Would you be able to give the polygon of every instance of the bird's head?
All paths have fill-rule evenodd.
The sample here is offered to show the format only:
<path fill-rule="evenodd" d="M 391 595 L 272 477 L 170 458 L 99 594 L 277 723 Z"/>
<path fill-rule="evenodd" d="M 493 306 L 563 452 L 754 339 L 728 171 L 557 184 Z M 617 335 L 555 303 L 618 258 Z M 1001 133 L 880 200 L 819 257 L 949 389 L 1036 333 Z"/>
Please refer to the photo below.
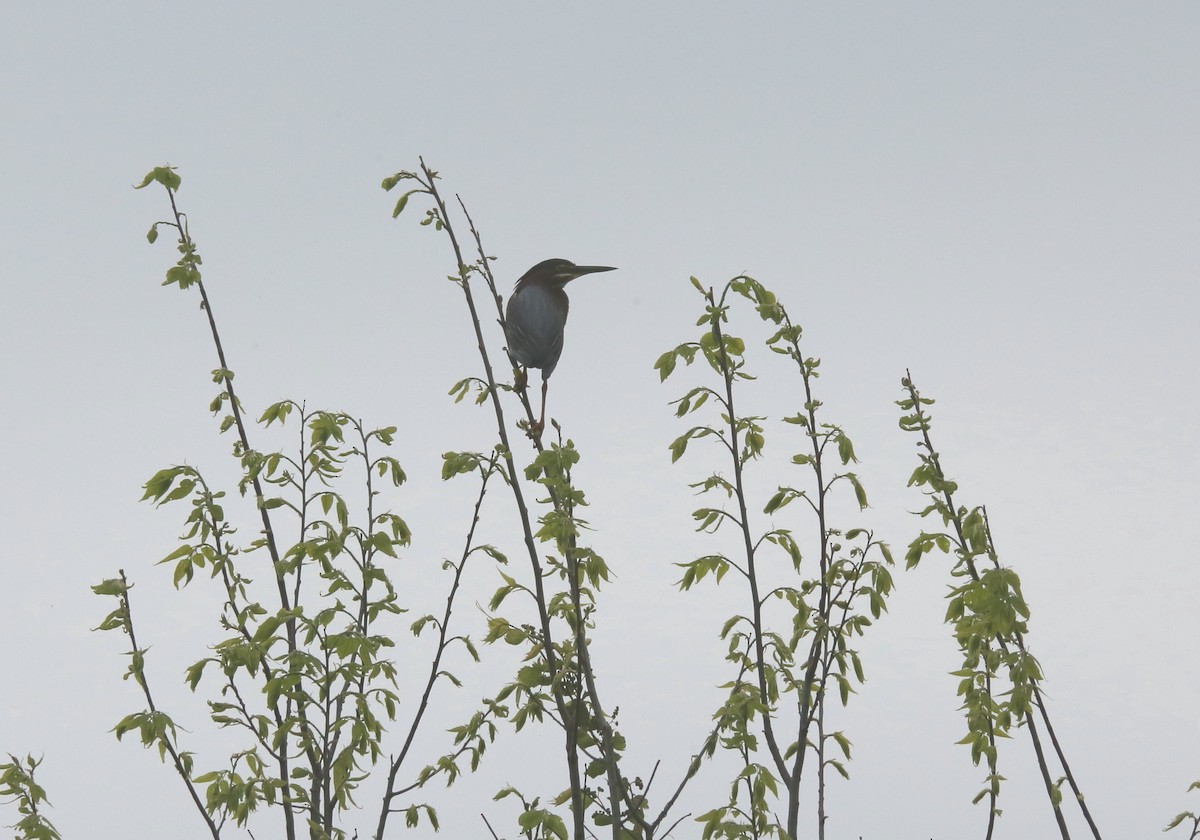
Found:
<path fill-rule="evenodd" d="M 538 285 L 545 287 L 561 289 L 570 281 L 586 274 L 616 270 L 612 266 L 577 265 L 565 259 L 553 258 L 539 263 L 527 271 L 517 282 L 515 291 L 527 286 Z"/>

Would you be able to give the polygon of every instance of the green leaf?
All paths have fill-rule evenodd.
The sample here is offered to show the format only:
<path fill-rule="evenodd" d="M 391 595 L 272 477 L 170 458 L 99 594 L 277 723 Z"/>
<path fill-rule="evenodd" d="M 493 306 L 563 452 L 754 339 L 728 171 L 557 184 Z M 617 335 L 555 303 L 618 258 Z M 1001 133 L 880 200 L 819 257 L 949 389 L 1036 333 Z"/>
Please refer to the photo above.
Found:
<path fill-rule="evenodd" d="M 397 428 L 396 426 L 389 426 L 373 430 L 367 436 L 368 438 L 372 437 L 376 437 L 384 444 L 389 446 L 393 443 Z"/>
<path fill-rule="evenodd" d="M 98 584 L 91 587 L 93 592 L 98 595 L 120 596 L 126 592 L 127 587 L 120 578 L 111 578 L 105 580 Z"/>
<path fill-rule="evenodd" d="M 373 534 L 371 540 L 371 545 L 376 549 L 393 558 L 397 557 L 392 541 L 385 532 L 380 531 Z"/>
<path fill-rule="evenodd" d="M 153 182 L 159 183 L 166 187 L 170 190 L 177 191 L 181 183 L 181 177 L 174 172 L 174 167 L 164 166 L 155 168 L 145 176 L 142 182 L 134 187 L 136 189 L 141 189 Z"/>
<path fill-rule="evenodd" d="M 661 355 L 654 365 L 654 369 L 659 371 L 660 378 L 660 382 L 664 381 L 669 377 L 676 367 L 676 350 L 671 350 Z"/>
<path fill-rule="evenodd" d="M 212 659 L 206 658 L 195 663 L 186 670 L 186 681 L 190 689 L 194 692 L 200 681 L 204 670 L 207 665 Z"/>
<path fill-rule="evenodd" d="M 764 436 L 760 433 L 756 431 L 749 431 L 745 437 L 745 456 L 749 458 L 755 458 L 760 455 L 765 444 Z"/>
<path fill-rule="evenodd" d="M 166 494 L 178 476 L 182 474 L 191 474 L 195 473 L 189 467 L 177 466 L 160 470 L 149 480 L 144 484 L 145 492 L 141 500 L 152 500 L 157 504 L 161 504 L 162 497 Z"/>
<path fill-rule="evenodd" d="M 442 479 L 447 480 L 457 475 L 468 473 L 474 471 L 483 459 L 479 453 L 471 452 L 447 452 L 443 454 Z"/>
<path fill-rule="evenodd" d="M 684 434 L 674 440 L 670 445 L 670 449 L 672 457 L 671 459 L 673 464 L 680 459 L 686 450 L 688 441 L 690 438 L 690 434 Z"/>
<path fill-rule="evenodd" d="M 848 780 L 850 778 L 848 772 L 842 763 L 842 762 L 836 759 L 827 759 L 826 764 L 834 767 L 843 778 Z"/>
<path fill-rule="evenodd" d="M 780 487 L 777 493 L 773 495 L 764 508 L 764 513 L 770 514 L 784 507 L 796 498 L 798 495 L 795 490 L 789 487 Z"/>
<path fill-rule="evenodd" d="M 178 284 L 180 289 L 186 289 L 199 280 L 201 276 L 199 271 L 192 265 L 176 265 L 166 271 L 166 278 L 162 285 Z"/>
<path fill-rule="evenodd" d="M 830 734 L 841 749 L 845 758 L 849 759 L 851 756 L 851 742 L 842 731 L 836 731 Z"/>
<path fill-rule="evenodd" d="M 416 189 L 413 189 L 401 195 L 396 204 L 392 214 L 393 219 L 397 218 L 404 210 L 410 196 L 420 190 Z"/>
<path fill-rule="evenodd" d="M 278 421 L 283 424 L 294 407 L 293 403 L 285 400 L 274 404 L 268 407 L 263 413 L 257 421 L 261 424 L 265 424 L 268 428 L 273 422 Z"/>
<path fill-rule="evenodd" d="M 406 171 L 402 171 L 394 174 L 383 179 L 381 186 L 386 191 L 390 191 L 402 180 L 416 179 L 416 174 Z"/>
<path fill-rule="evenodd" d="M 849 438 L 843 433 L 839 431 L 838 436 L 838 450 L 840 459 L 844 465 L 852 461 L 857 462 L 858 460 L 854 452 L 853 446 Z"/>
<path fill-rule="evenodd" d="M 854 473 L 848 473 L 844 475 L 851 483 L 854 489 L 855 495 L 861 510 L 865 510 L 868 506 L 867 496 L 865 490 Z"/>

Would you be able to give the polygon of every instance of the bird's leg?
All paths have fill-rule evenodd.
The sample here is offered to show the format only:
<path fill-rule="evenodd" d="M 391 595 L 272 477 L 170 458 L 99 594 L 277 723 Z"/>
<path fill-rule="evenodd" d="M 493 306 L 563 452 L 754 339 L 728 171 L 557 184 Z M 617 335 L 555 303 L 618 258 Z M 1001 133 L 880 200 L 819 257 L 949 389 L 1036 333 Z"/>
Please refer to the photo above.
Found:
<path fill-rule="evenodd" d="M 542 382 L 541 409 L 539 418 L 537 422 L 531 429 L 535 437 L 540 437 L 545 425 L 545 409 L 548 385 L 547 381 L 544 377 Z"/>

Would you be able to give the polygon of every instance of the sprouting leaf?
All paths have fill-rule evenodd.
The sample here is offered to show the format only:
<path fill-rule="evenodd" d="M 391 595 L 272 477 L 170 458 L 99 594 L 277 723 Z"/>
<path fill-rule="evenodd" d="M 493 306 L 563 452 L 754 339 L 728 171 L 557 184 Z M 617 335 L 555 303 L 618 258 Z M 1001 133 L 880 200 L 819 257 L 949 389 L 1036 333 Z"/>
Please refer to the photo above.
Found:
<path fill-rule="evenodd" d="M 268 407 L 259 418 L 258 422 L 269 427 L 273 422 L 278 421 L 283 424 L 295 405 L 290 401 L 285 400 L 274 404 Z"/>
<path fill-rule="evenodd" d="M 861 509 L 864 510 L 868 507 L 868 502 L 865 490 L 854 473 L 846 473 L 845 476 L 851 483 L 854 489 L 856 499 Z"/>
<path fill-rule="evenodd" d="M 471 378 L 467 378 L 459 381 L 454 384 L 448 393 L 455 398 L 455 403 L 459 403 L 465 397 L 469 390 Z"/>
<path fill-rule="evenodd" d="M 671 350 L 661 355 L 655 363 L 654 369 L 659 371 L 660 381 L 664 381 L 669 377 L 676 367 L 676 350 Z"/>
<path fill-rule="evenodd" d="M 690 435 L 685 433 L 673 441 L 670 446 L 673 463 L 679 460 L 685 452 Z"/>
<path fill-rule="evenodd" d="M 165 279 L 162 285 L 167 285 L 178 284 L 180 289 L 186 289 L 199 280 L 201 276 L 199 270 L 190 265 L 176 265 L 167 270 Z"/>
<path fill-rule="evenodd" d="M 413 189 L 401 195 L 396 204 L 392 214 L 392 218 L 397 218 L 404 210 L 410 196 L 419 190 Z"/>
<path fill-rule="evenodd" d="M 764 513 L 771 514 L 785 506 L 800 495 L 793 488 L 787 487 L 780 487 L 777 492 L 773 495 L 764 508 Z"/>
<path fill-rule="evenodd" d="M 153 182 L 159 183 L 171 190 L 177 191 L 181 183 L 181 177 L 174 171 L 174 167 L 165 166 L 155 168 L 145 176 L 142 182 L 134 187 L 136 189 L 141 189 Z"/>
<path fill-rule="evenodd" d="M 857 462 L 858 460 L 855 455 L 852 443 L 848 437 L 839 430 L 838 435 L 838 452 L 843 465 L 850 463 L 852 461 Z"/>
<path fill-rule="evenodd" d="M 845 758 L 849 759 L 851 756 L 851 742 L 843 732 L 839 731 L 834 731 L 830 736 L 835 740 L 842 751 Z"/>
<path fill-rule="evenodd" d="M 124 594 L 127 588 L 126 584 L 119 578 L 111 578 L 105 580 L 98 584 L 91 587 L 93 592 L 98 595 L 104 595 L 119 596 Z"/>
<path fill-rule="evenodd" d="M 442 479 L 447 480 L 457 475 L 468 473 L 474 471 L 483 459 L 479 453 L 469 452 L 445 452 L 443 456 Z"/>

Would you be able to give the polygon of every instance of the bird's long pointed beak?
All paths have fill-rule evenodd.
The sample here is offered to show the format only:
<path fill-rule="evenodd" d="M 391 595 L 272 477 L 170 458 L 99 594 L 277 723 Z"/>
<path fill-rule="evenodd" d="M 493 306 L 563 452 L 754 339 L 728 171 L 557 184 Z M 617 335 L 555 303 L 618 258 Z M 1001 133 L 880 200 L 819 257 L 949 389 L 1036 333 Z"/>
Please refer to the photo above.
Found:
<path fill-rule="evenodd" d="M 616 270 L 616 267 L 602 266 L 586 266 L 576 265 L 571 270 L 576 277 L 588 274 Z"/>

